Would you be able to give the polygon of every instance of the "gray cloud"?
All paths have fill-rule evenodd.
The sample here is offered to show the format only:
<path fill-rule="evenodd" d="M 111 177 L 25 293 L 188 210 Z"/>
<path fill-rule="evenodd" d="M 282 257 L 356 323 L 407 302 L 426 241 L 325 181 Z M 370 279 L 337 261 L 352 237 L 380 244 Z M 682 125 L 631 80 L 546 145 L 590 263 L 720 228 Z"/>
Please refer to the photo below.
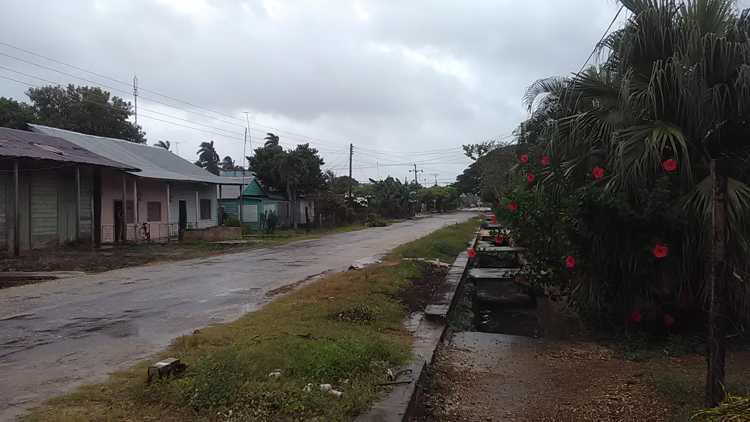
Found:
<path fill-rule="evenodd" d="M 403 178 L 409 168 L 386 164 L 413 161 L 424 161 L 425 173 L 438 173 L 441 180 L 452 179 L 465 165 L 459 146 L 510 132 L 525 116 L 519 100 L 525 88 L 536 78 L 577 71 L 619 6 L 614 0 L 444 1 L 272 1 L 189 0 L 75 1 L 5 0 L 0 18 L 0 40 L 124 81 L 137 74 L 142 88 L 142 112 L 140 120 L 152 142 L 162 138 L 180 142 L 180 154 L 191 159 L 200 141 L 214 138 L 222 155 L 242 156 L 243 111 L 250 112 L 256 123 L 252 136 L 257 139 L 272 126 L 313 138 L 329 164 L 343 165 L 348 141 L 356 144 L 355 167 L 365 167 L 354 172 L 359 178 L 390 174 Z M 51 80 L 82 84 L 86 82 L 0 56 L 1 65 Z M 150 89 L 226 114 L 210 120 L 208 111 L 188 112 L 190 107 L 143 91 Z M 0 95 L 22 98 L 26 87 L 0 77 Z M 112 93 L 129 99 L 129 86 L 64 69 L 121 90 Z M 0 46 L 0 52 L 43 63 L 40 59 Z M 39 84 L 43 82 L 0 69 L 0 75 Z M 307 138 L 282 132 L 282 141 L 293 144 Z M 161 122 L 154 117 L 200 128 L 203 132 Z M 172 119 L 152 112 L 166 113 L 193 123 Z M 404 152 L 450 149 L 429 154 Z M 750 0 L 743 0 L 738 5 L 750 7 Z M 171 109 L 153 99 L 179 107 Z"/>

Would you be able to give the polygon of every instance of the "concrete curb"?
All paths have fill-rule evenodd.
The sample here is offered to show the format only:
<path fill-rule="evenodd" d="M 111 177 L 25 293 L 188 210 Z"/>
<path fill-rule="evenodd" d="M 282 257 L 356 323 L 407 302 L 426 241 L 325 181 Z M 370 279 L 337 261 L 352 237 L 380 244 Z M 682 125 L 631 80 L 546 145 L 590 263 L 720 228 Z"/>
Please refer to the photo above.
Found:
<path fill-rule="evenodd" d="M 412 332 L 415 339 L 412 349 L 414 353 L 414 357 L 406 368 L 412 371 L 412 379 L 409 383 L 395 385 L 388 395 L 373 405 L 369 411 L 357 417 L 354 421 L 361 422 L 401 422 L 409 416 L 414 406 L 419 384 L 424 376 L 426 367 L 432 364 L 434 352 L 442 341 L 447 329 L 448 315 L 453 307 L 455 295 L 468 267 L 469 259 L 466 250 L 457 256 L 448 273 L 439 297 L 426 307 L 424 316 L 421 320 L 412 322 L 415 327 Z"/>

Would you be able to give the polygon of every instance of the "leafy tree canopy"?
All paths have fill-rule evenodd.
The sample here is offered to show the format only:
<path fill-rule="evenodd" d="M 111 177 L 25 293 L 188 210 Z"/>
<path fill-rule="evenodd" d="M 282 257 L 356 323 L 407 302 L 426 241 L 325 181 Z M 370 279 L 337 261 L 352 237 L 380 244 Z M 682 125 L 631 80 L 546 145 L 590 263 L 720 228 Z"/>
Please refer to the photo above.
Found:
<path fill-rule="evenodd" d="M 10 98 L 0 97 L 0 126 L 17 129 L 26 129 L 26 124 L 35 121 L 33 109 L 27 104 L 14 100 Z"/>
<path fill-rule="evenodd" d="M 127 120 L 133 113 L 130 103 L 97 87 L 75 86 L 71 84 L 66 87 L 58 86 L 46 86 L 38 88 L 31 88 L 26 92 L 32 103 L 31 107 L 35 116 L 33 122 L 45 125 L 88 134 L 123 139 L 138 143 L 146 143 L 145 134 L 140 127 Z"/>

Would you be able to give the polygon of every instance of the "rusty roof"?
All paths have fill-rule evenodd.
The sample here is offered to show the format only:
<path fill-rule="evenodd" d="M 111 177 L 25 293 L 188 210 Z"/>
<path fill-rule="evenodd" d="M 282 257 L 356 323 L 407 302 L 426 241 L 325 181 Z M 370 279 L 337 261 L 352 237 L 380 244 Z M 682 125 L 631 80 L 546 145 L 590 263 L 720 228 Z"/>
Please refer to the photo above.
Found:
<path fill-rule="evenodd" d="M 0 127 L 0 157 L 13 157 L 62 162 L 93 165 L 109 167 L 132 171 L 139 170 L 119 162 L 108 159 L 61 138 L 33 132 Z"/>
<path fill-rule="evenodd" d="M 236 182 L 233 178 L 217 176 L 181 157 L 162 148 L 140 144 L 120 139 L 85 134 L 62 129 L 33 124 L 28 124 L 34 132 L 62 138 L 70 142 L 104 157 L 124 163 L 130 167 L 139 169 L 137 176 L 145 178 L 179 181 L 233 185 L 242 183 Z"/>

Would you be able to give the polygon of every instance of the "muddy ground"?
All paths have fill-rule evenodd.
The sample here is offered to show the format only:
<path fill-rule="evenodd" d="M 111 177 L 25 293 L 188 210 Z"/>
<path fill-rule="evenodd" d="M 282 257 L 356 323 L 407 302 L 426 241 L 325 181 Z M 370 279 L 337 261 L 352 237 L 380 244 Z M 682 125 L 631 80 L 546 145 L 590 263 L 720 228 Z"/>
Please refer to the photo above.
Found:
<path fill-rule="evenodd" d="M 684 340 L 676 337 L 658 344 L 640 345 L 632 349 L 626 339 L 603 342 L 580 336 L 576 341 L 545 339 L 534 319 L 533 310 L 507 311 L 475 303 L 471 299 L 473 292 L 470 285 L 463 288 L 461 299 L 451 315 L 453 328 L 439 348 L 422 389 L 412 421 L 627 421 L 686 421 L 702 405 L 705 371 L 705 359 L 700 353 L 702 346 L 687 351 L 674 344 Z M 728 357 L 728 391 L 745 395 L 750 394 L 750 352 L 745 345 L 737 345 Z"/>
<path fill-rule="evenodd" d="M 36 272 L 57 271 L 81 271 L 89 273 L 97 273 L 122 268 L 159 262 L 189 259 L 245 250 L 255 246 L 257 242 L 224 244 L 220 243 L 198 242 L 181 242 L 159 243 L 150 243 L 123 245 L 113 245 L 105 246 L 100 249 L 94 249 L 89 246 L 71 246 L 46 250 L 42 253 L 29 254 L 18 257 L 3 257 L 0 261 L 0 272 L 32 271 Z M 27 284 L 20 280 L 4 280 L 0 277 L 0 288 L 23 284 Z"/>
<path fill-rule="evenodd" d="M 471 332 L 457 333 L 438 351 L 423 401 L 424 407 L 414 421 L 656 421 L 686 421 L 700 404 L 704 371 L 704 358 L 700 355 L 654 358 L 643 361 L 628 360 L 609 347 L 589 342 L 550 342 L 523 337 Z M 731 355 L 729 365 L 729 380 L 735 391 L 747 393 L 750 374 L 750 352 L 738 352 Z"/>

